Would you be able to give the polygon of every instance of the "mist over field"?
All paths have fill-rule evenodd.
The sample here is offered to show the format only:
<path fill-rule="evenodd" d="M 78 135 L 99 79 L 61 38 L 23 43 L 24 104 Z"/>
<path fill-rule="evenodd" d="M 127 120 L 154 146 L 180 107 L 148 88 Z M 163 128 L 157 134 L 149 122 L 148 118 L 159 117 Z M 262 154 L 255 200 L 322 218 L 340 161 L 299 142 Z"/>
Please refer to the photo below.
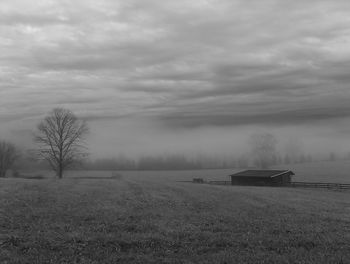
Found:
<path fill-rule="evenodd" d="M 167 128 L 152 118 L 146 117 L 144 118 L 125 118 L 114 120 L 97 120 L 89 121 L 90 131 L 87 142 L 88 142 L 90 156 L 92 159 L 114 157 L 121 155 L 136 159 L 142 156 L 152 155 L 156 156 L 178 154 L 193 157 L 200 155 L 216 156 L 221 158 L 227 156 L 237 156 L 250 153 L 249 138 L 253 133 L 271 133 L 277 138 L 277 150 L 282 156 L 289 152 L 288 144 L 298 144 L 300 154 L 310 155 L 325 159 L 331 151 L 337 153 L 343 157 L 350 151 L 350 141 L 348 141 L 348 120 L 334 120 L 325 122 L 311 123 L 307 125 L 258 125 L 254 124 L 235 126 L 203 126 L 192 128 Z M 40 120 L 34 120 L 24 125 L 13 124 L 9 132 L 7 127 L 2 127 L 3 135 L 25 148 L 33 148 L 33 134 L 36 124 Z"/>
<path fill-rule="evenodd" d="M 349 263 L 350 257 L 350 17 L 350 0 L 219 0 L 0 0 L 0 264 L 42 263 L 213 264 L 283 263 L 334 264 Z"/>
<path fill-rule="evenodd" d="M 347 126 L 346 121 L 342 121 L 334 122 L 335 129 L 333 127 L 332 122 L 299 126 L 301 125 L 269 126 L 254 125 L 234 126 L 204 126 L 187 129 L 181 128 L 171 129 L 162 126 L 151 119 L 150 121 L 146 120 L 120 120 L 108 124 L 101 121 L 90 122 L 92 127 L 90 144 L 96 155 L 109 155 L 114 156 L 121 153 L 130 156 L 134 156 L 157 154 L 183 154 L 191 156 L 201 154 L 216 155 L 220 156 L 236 154 L 237 155 L 244 154 L 250 151 L 249 138 L 252 134 L 268 132 L 276 136 L 278 141 L 277 146 L 278 150 L 284 154 L 288 151 L 287 146 L 288 142 L 294 140 L 301 143 L 301 151 L 306 154 L 323 155 L 327 155 L 331 151 L 342 153 L 346 153 L 350 149 L 350 145 L 347 141 L 347 133 L 341 129 L 341 125 L 345 131 Z"/>

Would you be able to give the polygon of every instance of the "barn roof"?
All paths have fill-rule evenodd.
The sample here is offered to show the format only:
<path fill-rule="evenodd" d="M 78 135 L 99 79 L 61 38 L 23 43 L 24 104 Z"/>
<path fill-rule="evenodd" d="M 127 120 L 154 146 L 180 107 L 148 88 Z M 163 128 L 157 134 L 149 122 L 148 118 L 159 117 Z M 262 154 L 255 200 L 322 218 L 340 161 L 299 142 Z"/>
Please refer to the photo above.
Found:
<path fill-rule="evenodd" d="M 288 173 L 290 173 L 290 175 L 295 175 L 292 171 L 288 170 L 246 170 L 244 171 L 243 171 L 230 175 L 232 177 L 253 177 L 270 178 L 274 177 Z"/>

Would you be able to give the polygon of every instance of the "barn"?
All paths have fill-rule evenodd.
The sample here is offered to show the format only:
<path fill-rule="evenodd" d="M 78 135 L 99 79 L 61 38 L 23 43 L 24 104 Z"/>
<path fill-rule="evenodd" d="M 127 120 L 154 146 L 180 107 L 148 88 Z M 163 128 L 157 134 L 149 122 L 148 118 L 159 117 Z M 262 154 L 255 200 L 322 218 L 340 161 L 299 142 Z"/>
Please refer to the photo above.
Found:
<path fill-rule="evenodd" d="M 243 185 L 264 186 L 279 186 L 288 185 L 291 181 L 291 176 L 296 175 L 292 171 L 288 170 L 246 170 L 230 175 L 231 179 L 231 185 Z"/>

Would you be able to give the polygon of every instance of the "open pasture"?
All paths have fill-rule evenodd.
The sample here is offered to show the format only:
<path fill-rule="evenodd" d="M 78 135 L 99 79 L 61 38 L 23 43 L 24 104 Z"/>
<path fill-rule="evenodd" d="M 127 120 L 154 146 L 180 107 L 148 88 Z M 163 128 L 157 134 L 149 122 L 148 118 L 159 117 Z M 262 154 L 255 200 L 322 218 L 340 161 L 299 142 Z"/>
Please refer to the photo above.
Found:
<path fill-rule="evenodd" d="M 209 181 L 211 180 L 226 181 L 230 180 L 229 175 L 245 169 L 232 168 L 234 169 L 214 169 L 192 170 L 155 171 L 85 171 L 83 170 L 67 171 L 64 178 L 97 178 L 109 178 L 116 174 L 121 175 L 125 178 L 132 179 L 140 179 L 161 182 L 165 181 L 169 182 L 184 181 L 190 181 L 194 178 L 202 178 Z M 322 162 L 317 162 L 283 165 L 272 167 L 271 169 L 284 169 L 292 170 L 296 175 L 292 177 L 292 181 L 317 182 L 350 183 L 350 161 L 324 161 Z M 54 173 L 51 171 L 24 171 L 20 173 L 26 176 L 41 176 L 45 178 L 54 178 Z"/>
<path fill-rule="evenodd" d="M 308 189 L 244 187 L 230 186 L 215 186 L 175 182 L 181 179 L 149 173 L 147 177 L 134 172 L 122 173 L 123 177 L 108 179 L 112 172 L 98 173 L 89 172 L 90 179 L 82 178 L 83 174 L 71 174 L 69 178 L 60 180 L 0 179 L 0 263 L 280 263 L 349 263 L 350 253 L 350 191 L 340 192 Z"/>

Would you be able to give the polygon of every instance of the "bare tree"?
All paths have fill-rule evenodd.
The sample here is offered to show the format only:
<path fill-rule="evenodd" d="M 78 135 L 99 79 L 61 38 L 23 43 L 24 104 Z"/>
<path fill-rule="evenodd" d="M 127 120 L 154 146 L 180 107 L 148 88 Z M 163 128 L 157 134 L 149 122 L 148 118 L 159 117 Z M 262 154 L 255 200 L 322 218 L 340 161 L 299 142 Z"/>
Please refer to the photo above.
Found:
<path fill-rule="evenodd" d="M 285 146 L 285 150 L 289 157 L 291 162 L 294 163 L 300 161 L 300 157 L 304 154 L 303 149 L 303 144 L 300 138 L 292 137 L 290 137 Z"/>
<path fill-rule="evenodd" d="M 38 153 L 41 158 L 45 159 L 56 173 L 59 178 L 62 178 L 64 170 L 76 162 L 79 161 L 87 155 L 86 150 L 85 137 L 88 132 L 88 127 L 86 122 L 79 119 L 69 110 L 60 108 L 56 108 L 42 121 L 37 125 L 37 132 L 35 136 L 35 140 L 38 145 Z"/>
<path fill-rule="evenodd" d="M 4 141 L 0 141 L 0 177 L 4 177 L 6 176 L 6 172 L 10 169 L 16 160 L 19 156 L 19 154 L 16 148 L 12 143 Z"/>
<path fill-rule="evenodd" d="M 276 149 L 277 141 L 274 135 L 273 135 L 269 133 L 263 133 L 259 134 L 253 134 L 250 139 L 250 144 L 252 148 L 252 152 L 254 159 L 255 157 L 255 162 L 258 167 L 265 169 L 272 165 L 276 157 Z"/>

